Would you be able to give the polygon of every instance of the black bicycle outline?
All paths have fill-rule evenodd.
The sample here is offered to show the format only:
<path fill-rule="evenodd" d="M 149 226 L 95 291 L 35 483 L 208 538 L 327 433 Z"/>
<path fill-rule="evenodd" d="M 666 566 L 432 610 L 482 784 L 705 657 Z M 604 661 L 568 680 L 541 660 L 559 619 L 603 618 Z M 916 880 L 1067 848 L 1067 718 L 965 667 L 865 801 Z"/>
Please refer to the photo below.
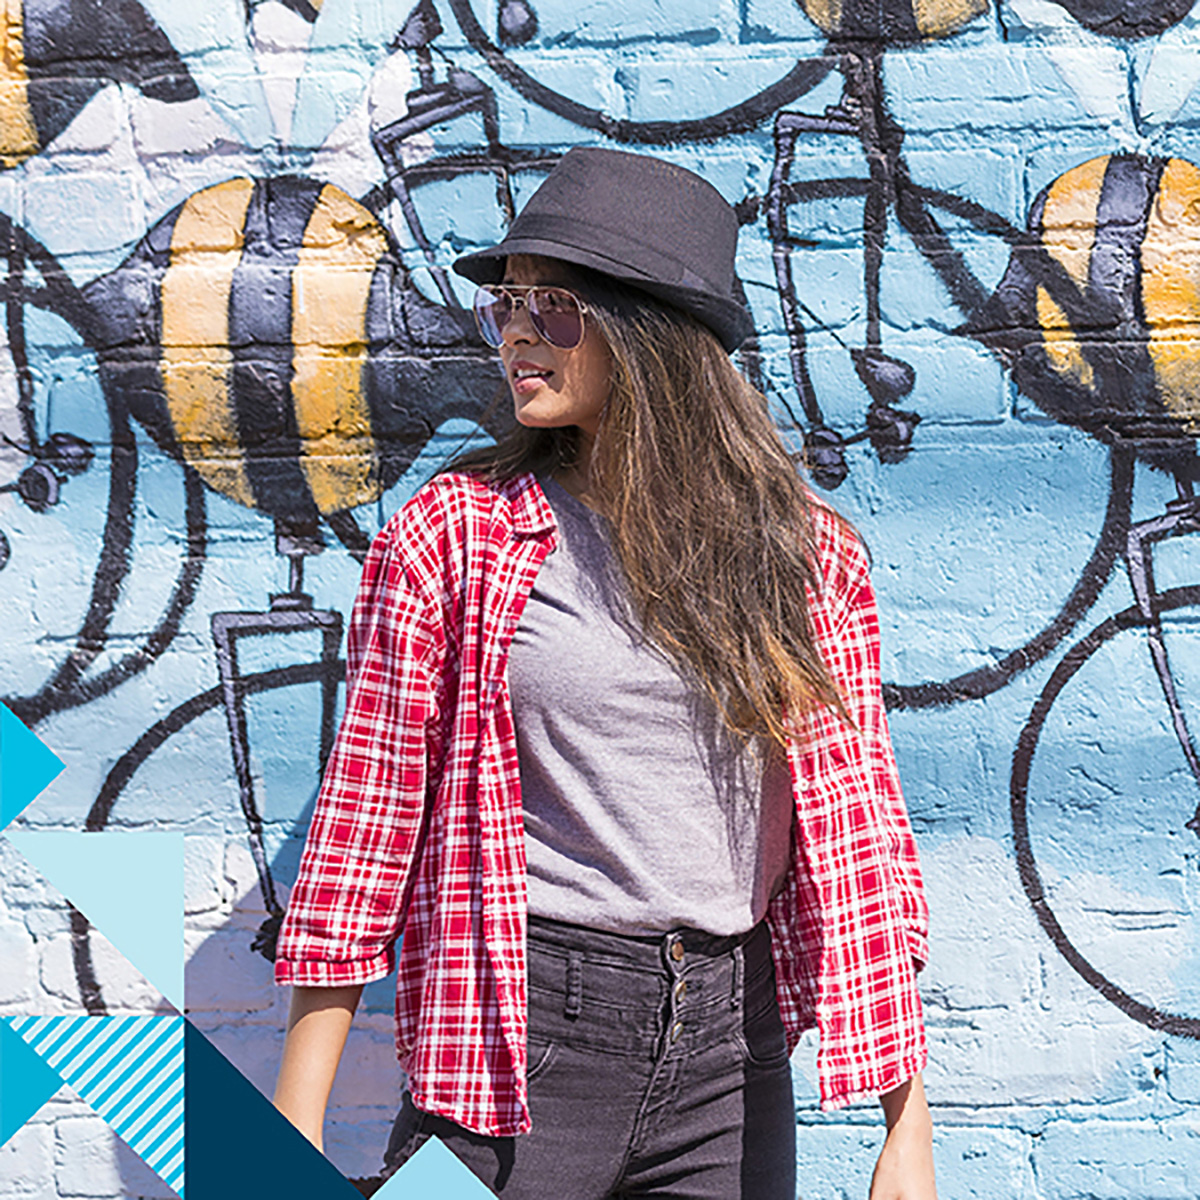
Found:
<path fill-rule="evenodd" d="M 803 324 L 787 299 L 795 300 L 789 254 L 788 203 L 796 200 L 864 196 L 864 268 L 868 306 L 867 346 L 855 356 L 855 365 L 874 402 L 887 406 L 899 397 L 874 384 L 867 368 L 872 352 L 882 359 L 878 297 L 887 206 L 891 205 L 919 253 L 943 281 L 968 325 L 986 300 L 970 300 L 959 276 L 969 273 L 964 262 L 945 251 L 945 239 L 928 212 L 932 206 L 966 219 L 973 227 L 998 234 L 1023 255 L 1051 297 L 1069 314 L 1078 307 L 1077 290 L 1030 232 L 1018 230 L 997 216 L 954 195 L 912 184 L 900 152 L 903 132 L 892 122 L 878 87 L 878 56 L 863 77 L 847 76 L 850 101 L 820 117 L 781 113 L 776 122 L 777 168 L 773 183 L 782 182 L 801 132 L 858 133 L 872 167 L 870 179 L 829 179 L 782 184 L 769 199 L 775 262 L 790 344 L 793 376 L 812 429 L 820 433 L 823 416 L 807 373 Z M 1200 531 L 1200 501 L 1184 471 L 1175 472 L 1177 495 L 1161 514 L 1132 524 L 1130 515 L 1138 447 L 1135 439 L 1114 436 L 1109 443 L 1109 494 L 1104 519 L 1093 551 L 1058 613 L 1038 634 L 991 666 L 968 672 L 944 683 L 884 684 L 885 698 L 891 708 L 928 708 L 989 695 L 1052 653 L 1093 608 L 1120 562 L 1124 563 L 1136 600 L 1133 607 L 1097 627 L 1111 632 L 1132 623 L 1146 628 L 1151 659 L 1177 741 L 1194 782 L 1200 787 L 1200 755 L 1190 731 L 1170 665 L 1161 620 L 1166 604 L 1154 586 L 1152 547 L 1160 541 Z M 1057 665 L 1017 743 L 1013 761 L 1010 802 L 1019 877 L 1042 926 L 1056 948 L 1081 977 L 1132 1019 L 1166 1032 L 1200 1039 L 1200 1020 L 1166 1013 L 1140 1002 L 1102 975 L 1072 944 L 1045 900 L 1029 834 L 1026 808 L 1028 774 L 1049 704 L 1094 648 L 1082 660 L 1074 647 Z M 1172 607 L 1182 606 L 1199 588 L 1168 593 Z M 1200 805 L 1186 827 L 1200 835 Z M 899 380 L 905 390 L 912 380 Z"/>
<path fill-rule="evenodd" d="M 822 467 L 830 476 L 827 486 L 836 487 L 846 477 L 845 446 L 869 440 L 882 462 L 895 463 L 907 456 L 919 416 L 894 407 L 913 388 L 913 368 L 883 352 L 880 286 L 890 212 L 947 292 L 950 306 L 963 317 L 962 336 L 990 297 L 934 214 L 945 214 L 1035 260 L 1049 294 L 1065 301 L 1075 287 L 1060 263 L 1045 253 L 1035 236 L 973 200 L 913 181 L 903 154 L 904 130 L 892 115 L 880 80 L 885 47 L 878 44 L 840 42 L 836 64 L 845 82 L 842 99 L 823 113 L 779 112 L 774 121 L 775 163 L 766 197 L 749 196 L 738 206 L 744 225 L 765 213 L 789 355 L 793 386 L 804 416 L 802 421 L 781 398 L 795 426 L 805 431 L 806 453 L 819 481 Z M 812 324 L 823 325 L 796 295 L 790 253 L 804 244 L 789 228 L 789 208 L 801 202 L 846 198 L 863 200 L 863 278 L 867 312 L 865 346 L 851 348 L 829 330 L 846 351 L 871 399 L 864 428 L 847 436 L 829 427 L 808 370 L 805 313 Z M 1092 550 L 1056 614 L 1024 642 L 1000 654 L 996 662 L 941 680 L 883 684 L 888 709 L 939 708 L 988 696 L 1052 653 L 1091 609 L 1111 576 L 1127 537 L 1133 485 L 1133 457 L 1125 447 L 1114 447 L 1110 455 L 1108 500 Z M 859 141 L 869 174 L 796 181 L 789 179 L 798 140 L 806 133 L 843 135 Z"/>
<path fill-rule="evenodd" d="M 54 713 L 93 701 L 151 665 L 172 644 L 197 593 L 207 544 L 207 506 L 203 486 L 192 474 L 184 472 L 186 547 L 170 592 L 155 627 L 141 639 L 141 644 L 92 677 L 84 676 L 106 647 L 123 585 L 130 572 L 139 453 L 128 410 L 120 398 L 101 388 L 109 428 L 110 466 L 104 530 L 86 611 L 67 656 L 32 695 L 4 697 L 4 703 L 30 728 Z M 55 434 L 41 442 L 37 433 L 34 386 L 25 327 L 26 308 L 45 310 L 72 328 L 88 350 L 94 351 L 97 339 L 94 313 L 83 293 L 50 252 L 6 214 L 0 213 L 0 246 L 6 251 L 3 290 L 8 347 L 17 383 L 18 411 L 25 443 L 18 447 L 34 461 L 22 473 L 22 479 L 40 480 L 46 494 L 30 497 L 22 492 L 20 480 L 8 490 L 17 491 L 33 511 L 44 511 L 57 503 L 65 477 L 91 465 L 91 447 L 81 442 L 79 451 L 86 459 L 63 463 L 59 450 L 62 435 Z M 30 266 L 41 276 L 39 285 L 27 282 Z"/>
<path fill-rule="evenodd" d="M 1041 926 L 1059 953 L 1085 982 L 1126 1015 L 1153 1030 L 1200 1040 L 1200 1018 L 1170 1013 L 1139 1000 L 1110 979 L 1074 946 L 1049 904 L 1036 863 L 1028 819 L 1030 774 L 1045 723 L 1059 695 L 1091 657 L 1119 633 L 1145 628 L 1151 640 L 1152 657 L 1165 653 L 1161 615 L 1200 605 L 1200 585 L 1186 585 L 1151 594 L 1148 608 L 1139 601 L 1099 623 L 1067 651 L 1041 690 L 1014 748 L 1010 778 L 1010 807 L 1019 879 Z M 1196 754 L 1178 698 L 1171 692 L 1167 694 L 1168 711 L 1190 772 L 1196 780 Z M 1184 826 L 1194 832 L 1200 830 L 1200 810 Z M 1165 692 L 1168 684 L 1159 676 Z"/>

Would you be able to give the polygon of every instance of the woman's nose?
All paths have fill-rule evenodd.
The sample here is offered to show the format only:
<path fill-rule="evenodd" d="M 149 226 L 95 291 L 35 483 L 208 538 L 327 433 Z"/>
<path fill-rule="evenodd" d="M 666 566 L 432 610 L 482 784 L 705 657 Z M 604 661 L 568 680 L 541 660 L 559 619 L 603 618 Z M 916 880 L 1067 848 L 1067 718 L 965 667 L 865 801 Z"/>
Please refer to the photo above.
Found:
<path fill-rule="evenodd" d="M 537 340 L 539 336 L 529 315 L 527 302 L 521 296 L 513 299 L 513 311 L 502 332 L 505 342 L 510 345 L 515 345 L 523 342 L 527 343 Z"/>

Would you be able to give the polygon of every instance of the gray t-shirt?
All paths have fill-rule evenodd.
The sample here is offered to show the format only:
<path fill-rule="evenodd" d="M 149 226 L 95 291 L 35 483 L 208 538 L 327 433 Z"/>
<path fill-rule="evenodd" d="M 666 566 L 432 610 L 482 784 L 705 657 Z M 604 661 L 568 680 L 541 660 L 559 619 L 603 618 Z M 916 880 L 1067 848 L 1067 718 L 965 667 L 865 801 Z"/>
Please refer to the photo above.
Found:
<path fill-rule="evenodd" d="M 720 935 L 745 932 L 762 918 L 790 863 L 793 798 L 786 760 L 754 743 L 744 748 L 725 731 L 711 704 L 671 661 L 642 636 L 629 616 L 623 580 L 611 549 L 605 520 L 549 479 L 542 485 L 559 525 L 558 546 L 541 568 L 513 640 L 507 673 L 517 732 L 524 809 L 530 914 L 626 934 L 647 934 L 687 925 Z"/>

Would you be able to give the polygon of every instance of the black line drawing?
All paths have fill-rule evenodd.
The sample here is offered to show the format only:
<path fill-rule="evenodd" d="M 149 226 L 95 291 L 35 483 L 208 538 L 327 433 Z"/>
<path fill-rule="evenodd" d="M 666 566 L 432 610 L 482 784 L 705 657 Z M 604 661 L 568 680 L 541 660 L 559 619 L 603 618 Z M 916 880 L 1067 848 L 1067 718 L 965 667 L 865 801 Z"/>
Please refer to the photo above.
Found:
<path fill-rule="evenodd" d="M 197 98 L 200 92 L 168 38 L 137 0 L 14 0 L 5 15 L 5 103 L 0 122 L 0 168 L 13 168 L 47 148 L 102 88 L 113 83 L 130 83 L 151 99 L 177 104 Z M 22 429 L 21 441 L 10 443 L 30 460 L 15 481 L 0 490 L 12 492 L 33 512 L 43 512 L 58 504 L 65 481 L 88 470 L 94 449 L 83 439 L 58 431 L 39 441 L 35 423 L 33 393 L 25 342 L 24 306 L 42 302 L 23 280 L 27 257 L 38 270 L 49 270 L 42 288 L 61 295 L 71 285 L 45 250 L 5 219 L 3 223 L 5 264 L 5 328 L 17 386 L 17 410 Z M 0 570 L 8 563 L 11 545 L 0 530 Z M 66 301 L 64 311 L 79 311 L 76 301 Z M 118 504 L 119 497 L 113 493 L 109 505 Z M 45 306 L 55 308 L 53 295 Z"/>
<path fill-rule="evenodd" d="M 1013 257 L 990 305 L 977 315 L 974 333 L 998 348 L 1010 364 L 1020 389 L 1056 420 L 1079 427 L 1112 448 L 1113 459 L 1135 459 L 1173 478 L 1176 494 L 1162 513 L 1130 524 L 1127 504 L 1108 544 L 1120 554 L 1136 604 L 1102 623 L 1065 655 L 1046 684 L 1021 735 L 1013 760 L 1011 799 L 1019 868 L 1023 885 L 1047 934 L 1082 977 L 1131 1017 L 1157 1029 L 1192 1037 L 1200 1036 L 1200 1019 L 1169 1015 L 1129 995 L 1089 964 L 1070 942 L 1048 906 L 1033 855 L 1027 804 L 1029 775 L 1046 718 L 1063 688 L 1098 648 L 1122 629 L 1145 628 L 1150 656 L 1175 739 L 1191 779 L 1200 788 L 1200 759 L 1170 662 L 1161 614 L 1192 602 L 1194 587 L 1158 592 L 1153 569 L 1153 548 L 1161 542 L 1200 531 L 1200 500 L 1193 489 L 1200 472 L 1196 443 L 1200 410 L 1200 307 L 1190 303 L 1186 286 L 1192 258 L 1188 249 L 1200 202 L 1200 168 L 1185 160 L 1111 154 L 1079 164 L 1052 182 L 1036 198 L 1029 216 L 1030 240 L 1014 247 Z M 1200 805 L 1183 826 L 1200 836 Z"/>
<path fill-rule="evenodd" d="M 691 142 L 710 142 L 758 127 L 783 105 L 791 103 L 820 83 L 832 67 L 826 59 L 801 59 L 779 80 L 737 104 L 714 114 L 689 120 L 635 121 L 617 118 L 553 90 L 518 65 L 487 37 L 475 14 L 470 0 L 448 0 L 450 9 L 469 44 L 502 81 L 527 100 L 581 128 L 591 130 L 620 143 L 648 145 L 676 145 Z M 421 0 L 413 14 L 421 13 L 427 29 L 440 31 L 440 22 L 430 0 Z"/>
<path fill-rule="evenodd" d="M 109 770 L 84 823 L 84 830 L 98 832 L 107 828 L 115 804 L 143 764 L 174 735 L 211 710 L 229 703 L 224 682 L 179 704 L 170 714 L 151 725 Z M 345 662 L 336 658 L 331 661 L 304 663 L 262 671 L 238 679 L 239 700 L 243 705 L 247 697 L 276 689 L 317 682 L 324 688 L 344 674 Z M 89 1016 L 107 1015 L 108 1009 L 94 969 L 86 919 L 72 909 L 72 953 L 77 985 Z M 252 851 L 259 877 L 274 889 L 262 844 L 262 825 L 256 814 L 245 813 L 251 830 Z M 281 915 L 269 909 L 269 916 L 251 947 L 271 959 Z M 263 888 L 264 902 L 268 902 L 267 886 Z"/>
<path fill-rule="evenodd" d="M 1010 784 L 1010 804 L 1018 870 L 1022 886 L 1042 927 L 1059 953 L 1087 983 L 1127 1016 L 1150 1028 L 1177 1036 L 1200 1039 L 1200 1017 L 1170 1012 L 1132 994 L 1094 965 L 1075 945 L 1052 908 L 1035 857 L 1029 822 L 1029 781 L 1044 726 L 1055 702 L 1082 667 L 1113 638 L 1124 631 L 1146 629 L 1158 669 L 1157 650 L 1162 648 L 1162 615 L 1200 605 L 1200 586 L 1190 585 L 1154 594 L 1149 615 L 1139 602 L 1104 620 L 1067 651 L 1043 688 L 1020 735 L 1013 755 Z M 1189 770 L 1195 779 L 1195 752 L 1170 676 L 1160 676 L 1173 718 L 1173 726 Z M 1183 826 L 1196 833 L 1200 826 L 1194 814 Z"/>
<path fill-rule="evenodd" d="M 6 100 L 0 124 L 0 166 L 12 167 L 47 147 L 102 88 L 111 83 L 130 83 L 151 99 L 174 103 L 196 99 L 200 93 L 172 43 L 138 0 L 10 0 L 5 18 Z"/>

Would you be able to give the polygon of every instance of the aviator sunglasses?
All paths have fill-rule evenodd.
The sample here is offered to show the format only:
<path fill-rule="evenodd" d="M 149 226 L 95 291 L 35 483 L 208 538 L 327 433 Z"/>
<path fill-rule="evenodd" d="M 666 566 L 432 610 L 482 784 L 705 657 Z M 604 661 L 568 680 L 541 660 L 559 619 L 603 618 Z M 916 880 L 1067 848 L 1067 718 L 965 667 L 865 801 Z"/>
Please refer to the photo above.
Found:
<path fill-rule="evenodd" d="M 584 315 L 588 310 L 586 304 L 572 292 L 560 287 L 533 285 L 485 285 L 478 290 L 472 307 L 481 338 L 491 347 L 498 348 L 502 345 L 504 330 L 520 305 L 524 305 L 535 330 L 541 338 L 554 347 L 569 350 L 579 347 L 584 335 Z"/>

